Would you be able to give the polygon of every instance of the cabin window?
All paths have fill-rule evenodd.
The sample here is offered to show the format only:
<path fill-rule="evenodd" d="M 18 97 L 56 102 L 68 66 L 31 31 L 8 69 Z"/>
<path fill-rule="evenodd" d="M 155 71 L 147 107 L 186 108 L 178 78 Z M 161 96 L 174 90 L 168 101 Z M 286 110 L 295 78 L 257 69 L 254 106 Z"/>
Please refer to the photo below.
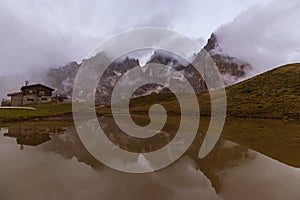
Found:
<path fill-rule="evenodd" d="M 33 103 L 34 99 L 28 98 L 27 101 L 32 101 Z"/>
<path fill-rule="evenodd" d="M 33 94 L 33 91 L 31 90 L 27 91 L 30 93 L 28 94 Z"/>
<path fill-rule="evenodd" d="M 41 98 L 42 101 L 47 101 L 49 99 L 45 98 Z"/>

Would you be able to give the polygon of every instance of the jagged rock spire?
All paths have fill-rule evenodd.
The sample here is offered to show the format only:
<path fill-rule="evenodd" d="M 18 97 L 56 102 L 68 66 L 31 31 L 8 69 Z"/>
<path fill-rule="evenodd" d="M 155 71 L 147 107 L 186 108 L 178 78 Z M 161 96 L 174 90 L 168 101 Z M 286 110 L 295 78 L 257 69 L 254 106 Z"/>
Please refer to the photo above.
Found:
<path fill-rule="evenodd" d="M 205 50 L 209 52 L 209 51 L 214 50 L 218 48 L 219 48 L 217 37 L 214 33 L 212 33 L 210 38 L 209 38 L 207 43 L 204 47 Z"/>

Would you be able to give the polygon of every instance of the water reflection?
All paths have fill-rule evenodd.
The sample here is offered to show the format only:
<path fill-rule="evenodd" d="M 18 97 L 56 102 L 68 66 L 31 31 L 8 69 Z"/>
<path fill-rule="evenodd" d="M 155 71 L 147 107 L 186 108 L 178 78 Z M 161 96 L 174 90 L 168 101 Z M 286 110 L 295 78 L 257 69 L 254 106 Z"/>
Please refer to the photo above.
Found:
<path fill-rule="evenodd" d="M 6 136 L 0 138 L 0 199 L 126 199 L 202 199 L 224 199 L 228 200 L 253 199 L 285 199 L 294 200 L 299 199 L 300 170 L 290 167 L 237 144 L 221 139 L 210 154 L 205 159 L 198 159 L 197 155 L 201 144 L 202 137 L 199 133 L 196 141 L 184 156 L 172 165 L 164 169 L 154 173 L 134 175 L 118 172 L 106 167 L 94 158 L 83 146 L 73 126 L 66 127 L 50 125 L 14 125 L 0 130 L 1 135 Z M 124 139 L 118 135 L 117 129 L 111 126 L 109 118 L 101 121 L 102 125 L 109 127 L 111 138 L 116 143 Z M 17 144 L 29 147 L 21 151 L 13 144 Z"/>
<path fill-rule="evenodd" d="M 24 149 L 24 145 L 32 146 L 36 146 L 46 142 L 50 140 L 50 135 L 60 134 L 64 132 L 66 129 L 62 128 L 52 128 L 40 126 L 30 125 L 12 125 L 14 126 L 9 126 L 8 129 L 7 133 L 4 133 L 4 136 L 7 137 L 16 138 L 17 144 L 18 144 L 20 145 L 20 149 Z"/>

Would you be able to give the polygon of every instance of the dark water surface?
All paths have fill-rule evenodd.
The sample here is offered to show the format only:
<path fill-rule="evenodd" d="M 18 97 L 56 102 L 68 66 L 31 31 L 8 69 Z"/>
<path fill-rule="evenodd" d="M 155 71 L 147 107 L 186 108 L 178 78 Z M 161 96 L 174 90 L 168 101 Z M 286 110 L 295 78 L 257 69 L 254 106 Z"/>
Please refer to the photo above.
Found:
<path fill-rule="evenodd" d="M 293 200 L 300 200 L 300 169 L 292 167 L 270 158 L 247 148 L 221 138 L 211 153 L 204 159 L 197 158 L 197 153 L 192 148 L 180 159 L 168 167 L 154 173 L 142 174 L 128 174 L 119 172 L 109 168 L 97 161 L 83 146 L 73 126 L 51 122 L 51 123 L 16 124 L 3 126 L 0 131 L 0 200 L 31 199 L 99 199 L 103 200 L 110 199 L 135 200 L 185 199 L 194 200 L 199 199 L 212 200 L 216 199 L 237 200 L 280 200 L 284 199 Z M 110 129 L 112 137 L 117 138 L 118 133 L 117 129 Z"/>

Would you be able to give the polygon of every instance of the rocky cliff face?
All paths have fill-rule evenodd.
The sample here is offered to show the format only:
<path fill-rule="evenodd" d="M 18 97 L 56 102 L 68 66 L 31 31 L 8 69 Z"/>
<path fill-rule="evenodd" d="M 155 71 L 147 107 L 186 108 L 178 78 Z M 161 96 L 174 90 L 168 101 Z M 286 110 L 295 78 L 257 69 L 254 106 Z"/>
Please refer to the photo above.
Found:
<path fill-rule="evenodd" d="M 252 66 L 248 63 L 244 61 L 234 57 L 227 55 L 222 52 L 222 48 L 219 46 L 217 38 L 215 34 L 212 34 L 204 48 L 210 55 L 213 60 L 218 67 L 220 72 L 223 76 L 223 78 L 225 85 L 229 85 L 233 84 L 240 78 L 246 75 L 247 72 L 252 69 Z"/>
<path fill-rule="evenodd" d="M 178 75 L 176 76 L 181 76 L 187 79 L 192 86 L 196 93 L 199 93 L 205 91 L 207 89 L 202 77 L 201 76 L 197 70 L 189 63 L 182 58 L 179 57 L 175 55 L 175 56 L 170 53 L 159 50 L 160 51 L 155 51 L 154 53 L 148 62 L 149 63 L 156 63 L 166 65 L 166 66 L 171 67 L 176 70 Z M 161 91 L 164 92 L 164 90 Z"/>
<path fill-rule="evenodd" d="M 104 72 L 99 82 L 96 93 L 96 104 L 109 104 L 112 92 L 114 87 L 117 82 L 122 76 L 125 73 L 130 69 L 140 65 L 137 59 L 129 59 L 127 56 L 126 59 L 122 61 L 117 61 L 112 63 L 108 67 Z M 74 84 L 74 80 L 81 64 L 75 62 L 71 62 L 64 66 L 57 68 L 50 69 L 47 74 L 47 82 L 49 85 L 57 90 L 60 95 L 66 95 L 70 98 L 72 95 L 72 89 Z M 105 59 L 104 57 L 100 58 L 100 63 L 102 58 Z"/>
<path fill-rule="evenodd" d="M 166 66 L 166 69 L 162 73 L 173 76 L 172 78 L 176 79 L 184 77 L 190 82 L 196 93 L 198 93 L 208 90 L 201 76 L 193 66 L 181 58 L 165 51 L 157 50 L 153 54 L 147 63 L 158 63 Z M 204 48 L 209 54 L 219 69 L 219 70 L 223 77 L 225 85 L 229 85 L 232 84 L 245 75 L 251 68 L 250 64 L 233 57 L 223 54 L 218 42 L 216 35 L 213 33 Z M 138 59 L 125 57 L 125 59 L 116 61 L 108 66 L 100 80 L 96 94 L 96 103 L 101 104 L 110 104 L 110 98 L 115 85 L 122 76 L 129 70 L 137 66 L 140 66 Z M 80 65 L 74 61 L 64 66 L 54 69 L 49 70 L 48 75 L 48 80 L 47 81 L 49 85 L 55 88 L 61 93 L 71 96 L 74 79 L 79 69 Z M 170 83 L 166 83 L 166 85 L 148 84 L 138 89 L 133 96 L 137 96 L 149 94 L 153 92 L 159 93 L 162 92 L 171 92 L 166 86 Z"/>
<path fill-rule="evenodd" d="M 139 61 L 136 59 L 134 59 L 126 57 L 125 60 L 121 61 L 116 61 L 109 65 L 107 69 L 104 72 L 99 82 L 96 94 L 96 103 L 99 104 L 110 104 L 110 100 L 112 95 L 113 90 L 116 84 L 123 75 L 129 70 L 137 66 L 139 66 Z"/>
<path fill-rule="evenodd" d="M 65 94 L 71 97 L 73 85 L 75 77 L 79 69 L 80 65 L 76 62 L 71 62 L 63 66 L 61 66 L 57 68 L 53 68 L 49 70 L 47 74 L 47 78 L 46 83 L 50 86 L 54 88 L 61 94 Z"/>

